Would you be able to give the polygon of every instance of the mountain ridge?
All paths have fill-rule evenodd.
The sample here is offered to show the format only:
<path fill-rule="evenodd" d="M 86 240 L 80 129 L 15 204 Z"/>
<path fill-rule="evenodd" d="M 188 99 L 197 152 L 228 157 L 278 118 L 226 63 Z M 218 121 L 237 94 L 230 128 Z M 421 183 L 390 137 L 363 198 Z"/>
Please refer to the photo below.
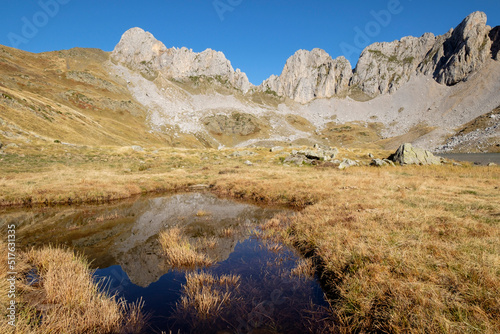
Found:
<path fill-rule="evenodd" d="M 32 54 L 6 47 L 0 47 L 0 134 L 5 142 L 19 140 L 54 140 L 87 145 L 93 142 L 114 145 L 163 145 L 193 147 L 209 147 L 267 145 L 311 145 L 315 143 L 334 146 L 364 145 L 391 148 L 403 141 L 412 141 L 427 149 L 436 149 L 465 124 L 495 109 L 500 103 L 500 64 L 497 59 L 500 40 L 499 27 L 493 28 L 486 25 L 486 14 L 475 11 L 446 34 L 437 37 L 429 33 L 419 37 L 405 37 L 397 41 L 371 44 L 364 50 L 355 68 L 343 57 L 333 58 L 321 49 L 299 50 L 288 59 L 280 76 L 272 76 L 258 86 L 251 85 L 245 73 L 234 69 L 224 54 L 210 49 L 198 53 L 186 48 L 168 48 L 151 34 L 139 28 L 128 29 L 112 52 L 88 49 L 76 49 L 38 54 Z M 490 131 L 487 136 L 494 142 L 500 135 Z"/>

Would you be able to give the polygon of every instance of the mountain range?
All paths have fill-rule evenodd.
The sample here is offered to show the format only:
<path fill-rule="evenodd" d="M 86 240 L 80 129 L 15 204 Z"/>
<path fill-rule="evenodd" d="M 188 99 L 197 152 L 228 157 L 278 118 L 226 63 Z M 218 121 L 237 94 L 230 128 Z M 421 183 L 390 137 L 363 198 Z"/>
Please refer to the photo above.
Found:
<path fill-rule="evenodd" d="M 477 152 L 500 152 L 500 64 L 498 57 L 500 46 L 500 27 L 491 28 L 484 13 L 475 11 L 455 28 L 440 36 L 427 33 L 420 37 L 406 37 L 392 42 L 374 43 L 364 49 L 355 68 L 342 56 L 334 59 L 322 49 L 299 50 L 287 60 L 281 74 L 271 76 L 258 86 L 252 85 L 243 71 L 234 68 L 224 54 L 210 49 L 198 53 L 186 48 L 168 48 L 150 33 L 136 27 L 126 31 L 112 52 L 95 49 L 75 49 L 34 54 L 0 45 L 0 142 L 22 144 L 37 142 L 59 142 L 72 145 L 163 145 L 185 147 L 230 147 L 322 144 L 332 146 L 359 146 L 391 149 L 406 141 L 434 151 Z"/>

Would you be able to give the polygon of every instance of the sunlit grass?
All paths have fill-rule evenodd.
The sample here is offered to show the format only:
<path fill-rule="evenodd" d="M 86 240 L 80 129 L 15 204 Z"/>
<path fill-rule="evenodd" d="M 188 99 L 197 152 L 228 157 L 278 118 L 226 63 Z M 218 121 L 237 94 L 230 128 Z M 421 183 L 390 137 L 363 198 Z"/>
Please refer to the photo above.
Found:
<path fill-rule="evenodd" d="M 332 306 L 331 313 L 340 320 L 342 331 L 421 332 L 500 332 L 500 204 L 500 167 L 455 166 L 355 167 L 342 171 L 332 168 L 282 166 L 277 155 L 266 149 L 253 149 L 252 166 L 245 166 L 246 157 L 230 157 L 233 150 L 192 150 L 165 148 L 157 151 L 147 148 L 141 153 L 109 147 L 79 152 L 80 162 L 60 163 L 62 152 L 53 151 L 47 150 L 47 159 L 39 163 L 36 159 L 8 158 L 16 167 L 0 163 L 0 201 L 1 205 L 106 201 L 151 192 L 190 190 L 190 186 L 201 185 L 220 196 L 269 205 L 281 205 L 302 210 L 295 215 L 282 215 L 268 221 L 262 228 L 264 236 L 273 242 L 285 240 L 312 259 L 314 271 L 319 273 Z M 216 246 L 211 240 L 193 242 L 175 230 L 164 236 L 166 257 L 176 265 L 192 264 L 196 267 L 209 263 L 204 252 Z M 349 158 L 368 163 L 367 150 L 340 150 L 339 158 Z M 311 273 L 309 265 L 303 265 L 293 271 L 300 276 Z M 236 232 L 227 226 L 217 236 L 230 237 Z M 386 157 L 389 152 L 369 151 L 377 157 Z M 138 170 L 142 160 L 150 166 L 147 170 Z M 204 219 L 208 216 L 206 212 L 197 211 L 199 217 Z M 285 148 L 281 155 L 292 149 Z"/>
<path fill-rule="evenodd" d="M 189 242 L 186 236 L 184 236 L 183 231 L 178 227 L 173 227 L 160 233 L 159 240 L 168 262 L 173 268 L 190 268 L 210 266 L 214 262 L 206 255 L 196 250 L 194 246 Z"/>
<path fill-rule="evenodd" d="M 225 306 L 227 306 L 233 297 L 232 291 L 238 289 L 240 284 L 240 275 L 227 275 L 215 276 L 206 272 L 193 272 L 186 274 L 186 283 L 183 287 L 181 299 L 177 306 L 178 311 L 183 312 L 194 312 L 199 319 L 217 318 Z"/>
<path fill-rule="evenodd" d="M 17 253 L 17 259 L 16 268 L 18 272 L 17 291 L 17 316 L 15 329 L 6 325 L 6 321 L 1 321 L 0 328 L 4 333 L 115 333 L 131 331 L 140 332 L 145 324 L 145 318 L 142 312 L 143 303 L 139 301 L 135 303 L 130 303 L 120 300 L 101 291 L 100 283 L 94 281 L 89 265 L 83 257 L 73 255 L 73 252 L 51 247 Z M 2 270 L 0 276 L 3 285 L 7 271 Z M 7 301 L 2 294 L 1 303 L 3 307 Z M 0 243 L 3 255 L 5 250 L 5 243 Z"/>

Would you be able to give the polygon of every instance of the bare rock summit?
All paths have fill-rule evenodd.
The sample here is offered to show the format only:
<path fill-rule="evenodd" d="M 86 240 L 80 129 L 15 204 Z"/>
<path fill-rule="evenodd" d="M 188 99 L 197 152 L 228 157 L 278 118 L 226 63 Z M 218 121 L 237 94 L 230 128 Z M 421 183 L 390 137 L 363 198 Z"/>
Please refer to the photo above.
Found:
<path fill-rule="evenodd" d="M 443 43 L 439 53 L 440 57 L 434 57 L 434 61 L 436 65 L 434 76 L 437 82 L 448 85 L 454 85 L 459 82 L 465 80 L 472 73 L 478 70 L 487 59 L 491 57 L 491 48 L 492 42 L 488 36 L 492 28 L 486 25 L 487 17 L 485 13 L 481 12 L 474 12 L 467 17 L 462 23 L 453 30 L 450 37 Z"/>
<path fill-rule="evenodd" d="M 369 96 L 374 96 L 380 94 L 392 93 L 409 81 L 410 77 L 415 74 L 416 70 L 436 41 L 436 37 L 430 33 L 426 33 L 421 38 L 411 37 L 405 37 L 398 41 L 391 42 L 375 43 L 367 47 L 362 53 L 356 67 L 351 86 L 359 89 Z"/>
<path fill-rule="evenodd" d="M 333 59 L 323 50 L 315 48 L 311 51 L 303 50 L 298 51 L 288 59 L 280 76 L 272 76 L 268 79 L 264 81 L 260 87 L 262 91 L 273 92 L 280 96 L 285 96 L 301 103 L 305 103 L 317 98 L 328 98 L 346 94 L 352 74 L 351 66 L 348 60 L 343 57 Z"/>
<path fill-rule="evenodd" d="M 159 73 L 168 78 L 180 80 L 192 77 L 218 77 L 226 79 L 236 88 L 246 92 L 252 87 L 246 75 L 238 69 L 235 71 L 223 53 L 209 49 L 199 53 L 194 52 L 190 49 L 184 47 L 180 48 L 166 48 L 164 44 L 156 39 L 151 33 L 145 31 L 140 28 L 132 28 L 123 34 L 122 38 L 115 48 L 111 55 L 111 59 L 115 62 L 125 65 L 130 68 L 138 71 L 150 80 L 156 78 Z"/>

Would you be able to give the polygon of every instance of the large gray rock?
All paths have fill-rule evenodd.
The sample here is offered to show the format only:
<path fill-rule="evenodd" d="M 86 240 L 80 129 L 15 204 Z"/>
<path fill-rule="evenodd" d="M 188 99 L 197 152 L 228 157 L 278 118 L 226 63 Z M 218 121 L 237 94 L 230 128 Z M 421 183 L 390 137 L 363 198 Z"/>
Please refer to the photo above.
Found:
<path fill-rule="evenodd" d="M 333 159 L 335 159 L 338 153 L 338 149 L 336 148 L 324 147 L 322 148 L 316 145 L 314 148 L 298 151 L 293 151 L 292 154 L 295 155 L 301 155 L 311 160 L 330 161 Z"/>
<path fill-rule="evenodd" d="M 180 80 L 192 77 L 198 77 L 203 76 L 227 79 L 233 86 L 245 92 L 249 90 L 251 86 L 246 75 L 238 69 L 235 71 L 231 65 L 230 61 L 226 59 L 223 53 L 208 49 L 200 53 L 193 52 L 192 50 L 185 48 L 172 48 L 168 49 L 163 43 L 159 41 L 150 33 L 145 31 L 140 28 L 132 28 L 123 34 L 122 38 L 115 48 L 111 55 L 111 59 L 115 62 L 125 65 L 130 68 L 138 71 L 150 80 L 156 78 L 160 73 L 166 77 Z"/>
<path fill-rule="evenodd" d="M 341 96 L 347 93 L 350 80 L 352 76 L 352 70 L 351 65 L 348 60 L 343 57 L 333 59 L 323 50 L 315 48 L 312 51 L 300 50 L 288 59 L 280 76 L 273 75 L 261 84 L 260 89 L 265 92 L 273 92 L 280 96 L 287 97 L 301 103 L 305 103 L 317 98 L 329 98 L 335 96 Z"/>
<path fill-rule="evenodd" d="M 441 158 L 435 156 L 430 152 L 423 149 L 418 148 L 414 147 L 409 143 L 405 143 L 399 147 L 395 153 L 391 155 L 388 159 L 392 161 L 401 165 L 441 165 Z"/>
<path fill-rule="evenodd" d="M 359 166 L 359 163 L 356 161 L 348 159 L 344 159 L 340 164 L 338 168 L 342 170 L 345 169 L 356 166 Z"/>
<path fill-rule="evenodd" d="M 393 161 L 386 159 L 373 159 L 370 164 L 370 166 L 380 167 L 391 166 L 395 166 Z"/>
<path fill-rule="evenodd" d="M 419 38 L 413 37 L 405 37 L 398 41 L 379 43 L 375 43 L 369 46 L 363 51 L 357 64 L 351 85 L 353 88 L 357 88 L 369 96 L 375 96 L 379 94 L 392 93 L 406 83 L 415 73 L 417 68 L 436 41 L 436 37 L 432 33 L 428 33 Z"/>

